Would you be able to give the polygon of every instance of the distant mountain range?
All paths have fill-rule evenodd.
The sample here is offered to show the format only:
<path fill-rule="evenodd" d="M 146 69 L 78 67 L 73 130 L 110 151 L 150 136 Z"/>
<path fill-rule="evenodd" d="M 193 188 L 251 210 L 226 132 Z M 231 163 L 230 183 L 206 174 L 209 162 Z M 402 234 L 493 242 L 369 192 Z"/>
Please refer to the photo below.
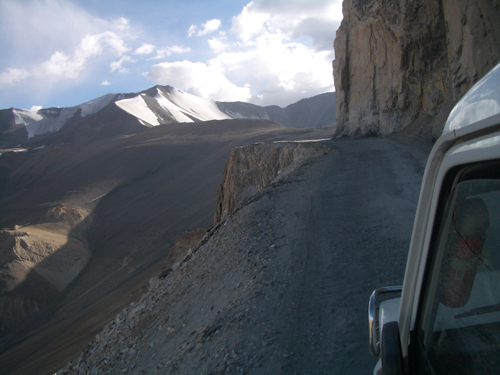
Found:
<path fill-rule="evenodd" d="M 277 106 L 268 106 L 264 107 L 242 102 L 218 102 L 189 94 L 171 86 L 155 86 L 140 93 L 122 94 L 108 94 L 77 106 L 62 108 L 45 108 L 37 110 L 30 110 L 11 108 L 0 111 L 0 148 L 10 148 L 41 136 L 79 126 L 86 129 L 72 129 L 87 132 L 86 136 L 106 137 L 106 135 L 129 134 L 137 133 L 141 128 L 173 123 L 180 123 L 232 119 L 261 119 L 274 121 L 288 127 L 296 127 L 309 128 L 335 125 L 335 94 L 331 92 L 301 100 L 284 108 Z"/>
<path fill-rule="evenodd" d="M 33 346 L 14 346 L 44 325 L 34 347 L 45 348 L 46 338 L 67 351 L 67 339 L 72 343 L 71 355 L 82 350 L 79 345 L 92 339 L 104 323 L 132 301 L 130 284 L 139 295 L 152 275 L 156 275 L 175 240 L 194 228 L 211 228 L 216 207 L 217 187 L 221 181 L 225 164 L 233 148 L 255 143 L 327 139 L 333 137 L 335 118 L 335 93 L 322 94 L 282 108 L 277 106 L 263 107 L 243 102 L 217 102 L 197 97 L 170 86 L 156 86 L 139 93 L 106 95 L 74 107 L 27 110 L 13 108 L 0 110 L 0 364 L 2 375 L 30 356 L 24 350 Z M 67 330 L 80 316 L 93 327 L 76 336 Z M 52 327 L 58 336 L 68 333 L 64 339 L 53 340 Z M 3 351 L 14 347 L 23 353 L 16 355 Z"/>

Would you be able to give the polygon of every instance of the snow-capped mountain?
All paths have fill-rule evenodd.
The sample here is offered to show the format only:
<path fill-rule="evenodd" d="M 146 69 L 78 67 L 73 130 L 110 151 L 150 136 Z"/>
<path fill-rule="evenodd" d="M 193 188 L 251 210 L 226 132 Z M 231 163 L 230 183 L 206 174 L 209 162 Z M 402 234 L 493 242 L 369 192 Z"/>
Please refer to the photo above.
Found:
<path fill-rule="evenodd" d="M 221 109 L 216 101 L 205 99 L 190 94 L 170 86 L 156 86 L 148 90 L 130 98 L 122 99 L 123 95 L 118 97 L 115 103 L 118 107 L 137 118 L 146 126 L 155 126 L 166 123 L 177 122 L 192 122 L 218 120 L 237 118 L 252 118 L 265 119 L 269 120 L 269 117 L 262 108 L 248 103 L 242 103 L 244 108 L 241 108 L 241 112 Z M 250 109 L 255 109 L 254 106 L 260 109 L 258 116 L 248 114 Z"/>
<path fill-rule="evenodd" d="M 63 125 L 78 112 L 81 118 L 97 112 L 110 103 L 114 98 L 115 94 L 108 94 L 91 101 L 73 107 L 40 109 L 36 110 L 12 109 L 15 125 L 24 125 L 28 138 L 50 132 L 54 132 L 60 130 Z"/>
<path fill-rule="evenodd" d="M 123 134 L 131 134 L 130 126 L 139 129 L 143 126 L 149 127 L 172 123 L 181 123 L 231 119 L 263 119 L 277 122 L 287 127 L 315 127 L 335 124 L 335 100 L 334 93 L 328 93 L 302 100 L 285 108 L 275 106 L 263 107 L 248 103 L 238 102 L 218 102 L 189 94 L 171 86 L 156 86 L 140 93 L 124 94 L 108 94 L 88 102 L 73 107 L 30 110 L 12 108 L 0 111 L 0 148 L 10 147 L 41 135 L 57 132 L 66 126 L 88 126 L 87 123 L 105 123 L 114 128 L 112 133 Z M 110 125 L 115 117 L 121 117 L 121 123 Z M 126 123 L 128 127 L 126 132 L 120 132 L 119 127 Z M 110 130 L 103 133 L 109 134 Z M 125 121 L 123 115 L 127 116 Z"/>

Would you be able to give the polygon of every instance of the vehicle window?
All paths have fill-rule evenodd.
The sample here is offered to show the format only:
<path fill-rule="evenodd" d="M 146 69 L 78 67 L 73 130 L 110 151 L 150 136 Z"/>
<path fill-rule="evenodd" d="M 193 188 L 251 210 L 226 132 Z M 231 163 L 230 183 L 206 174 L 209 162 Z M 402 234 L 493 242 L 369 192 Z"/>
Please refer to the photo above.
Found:
<path fill-rule="evenodd" d="M 472 179 L 457 183 L 448 199 L 438 236 L 429 282 L 427 286 L 419 336 L 426 363 L 435 374 L 492 374 L 500 373 L 500 179 Z"/>

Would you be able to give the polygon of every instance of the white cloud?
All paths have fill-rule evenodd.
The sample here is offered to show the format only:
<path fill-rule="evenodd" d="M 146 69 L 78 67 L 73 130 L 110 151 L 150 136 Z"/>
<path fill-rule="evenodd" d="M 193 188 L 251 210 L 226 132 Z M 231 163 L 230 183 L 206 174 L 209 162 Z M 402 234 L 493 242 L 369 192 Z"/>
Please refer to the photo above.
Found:
<path fill-rule="evenodd" d="M 129 20 L 126 19 L 122 17 L 120 17 L 113 22 L 113 26 L 118 30 L 121 31 L 125 31 L 129 29 L 130 28 L 129 24 Z"/>
<path fill-rule="evenodd" d="M 333 90 L 333 82 L 331 62 L 334 57 L 333 50 L 333 42 L 336 30 L 342 18 L 342 0 L 291 0 L 286 3 L 266 0 L 254 0 L 246 5 L 239 14 L 233 17 L 230 37 L 218 37 L 207 40 L 211 49 L 217 55 L 207 63 L 209 67 L 214 68 L 239 87 L 250 87 L 252 94 L 251 101 L 257 104 L 266 105 L 271 104 L 286 105 L 306 97 Z"/>
<path fill-rule="evenodd" d="M 55 79 L 63 77 L 68 78 L 76 78 L 83 67 L 85 61 L 74 59 L 74 60 L 62 52 L 57 51 L 51 56 L 49 60 L 45 61 L 39 66 L 34 69 L 32 75 L 38 78 L 44 78 Z"/>
<path fill-rule="evenodd" d="M 191 37 L 196 34 L 196 36 L 201 36 L 205 35 L 210 34 L 218 30 L 222 22 L 218 19 L 211 19 L 213 20 L 208 20 L 208 21 L 201 25 L 200 31 L 196 25 L 191 25 L 187 32 L 188 36 Z"/>
<path fill-rule="evenodd" d="M 197 35 L 200 36 L 212 33 L 218 30 L 221 24 L 221 21 L 217 19 L 212 19 L 203 24 L 203 29 L 199 31 Z"/>
<path fill-rule="evenodd" d="M 161 48 L 156 50 L 156 54 L 155 56 L 151 58 L 151 60 L 155 60 L 162 59 L 169 56 L 173 54 L 179 54 L 186 53 L 191 51 L 191 48 L 174 45 L 169 47 Z"/>
<path fill-rule="evenodd" d="M 128 69 L 122 66 L 124 62 L 133 62 L 133 60 L 128 56 L 123 56 L 117 61 L 111 62 L 110 66 L 111 70 L 111 72 L 115 72 L 113 71 L 117 70 L 121 73 L 127 73 L 128 71 Z"/>
<path fill-rule="evenodd" d="M 76 55 L 85 58 L 102 53 L 103 49 L 108 49 L 114 53 L 115 55 L 120 56 L 130 50 L 126 45 L 126 44 L 122 37 L 111 31 L 106 31 L 99 34 L 90 35 L 86 35 L 82 40 L 79 47 L 76 52 Z"/>
<path fill-rule="evenodd" d="M 154 52 L 155 50 L 155 46 L 151 44 L 144 44 L 142 45 L 134 51 L 134 54 L 142 55 L 143 54 L 148 55 Z"/>
<path fill-rule="evenodd" d="M 292 40 L 298 41 L 306 37 L 316 49 L 331 50 L 336 31 L 342 19 L 342 0 L 336 0 L 291 0 L 284 6 L 282 2 L 261 0 L 254 0 L 244 7 L 241 13 L 234 17 L 232 23 L 232 32 L 245 42 L 265 33 L 274 33 L 278 32 Z"/>
<path fill-rule="evenodd" d="M 196 34 L 197 26 L 195 25 L 191 25 L 187 32 L 188 36 L 191 37 Z"/>
<path fill-rule="evenodd" d="M 0 34 L 8 35 L 11 45 L 15 47 L 15 53 L 31 60 L 39 61 L 43 51 L 61 51 L 66 51 L 77 45 L 83 36 L 89 33 L 97 33 L 102 31 L 101 26 L 94 17 L 71 2 L 54 0 L 50 1 L 25 1 L 3 0 L 0 4 Z"/>
<path fill-rule="evenodd" d="M 250 2 L 247 6 L 244 7 L 241 13 L 233 18 L 232 31 L 239 36 L 242 40 L 248 40 L 264 31 L 264 27 L 266 22 L 271 18 L 271 14 L 259 11 L 255 9 L 254 2 Z"/>
<path fill-rule="evenodd" d="M 174 85 L 193 94 L 218 100 L 246 100 L 261 105 L 275 104 L 285 106 L 301 99 L 334 90 L 331 63 L 333 59 L 333 41 L 336 28 L 334 20 L 337 16 L 331 1 L 290 1 L 285 8 L 282 3 L 255 0 L 243 8 L 242 12 L 233 18 L 231 33 L 221 33 L 207 41 L 215 57 L 205 63 L 185 61 L 155 65 L 146 76 L 157 83 Z M 200 32 L 194 25 L 190 30 L 192 36 Z"/>
<path fill-rule="evenodd" d="M 170 85 L 175 86 L 194 95 L 220 101 L 246 101 L 251 97 L 250 90 L 246 87 L 239 87 L 228 80 L 220 71 L 201 62 L 194 63 L 185 60 L 171 63 L 166 62 L 154 65 L 149 72 L 145 74 L 146 77 L 161 85 Z"/>
<path fill-rule="evenodd" d="M 222 52 L 226 49 L 227 43 L 227 41 L 225 41 L 220 38 L 213 38 L 208 40 L 209 45 L 212 51 L 217 54 Z"/>
<path fill-rule="evenodd" d="M 102 33 L 93 35 L 87 35 L 83 37 L 73 54 L 70 56 L 65 53 L 57 50 L 48 60 L 44 61 L 37 66 L 33 66 L 30 71 L 26 71 L 22 78 L 26 79 L 31 76 L 37 79 L 50 80 L 54 81 L 63 78 L 74 79 L 78 77 L 80 72 L 85 69 L 89 59 L 94 56 L 102 54 L 104 50 L 108 50 L 115 55 L 120 56 L 124 53 L 129 50 L 122 39 L 113 32 L 107 31 Z M 119 69 L 124 61 L 129 61 L 122 58 L 115 69 Z"/>
<path fill-rule="evenodd" d="M 209 61 L 209 66 L 224 74 L 227 78 L 236 84 L 242 86 L 247 85 L 251 87 L 253 96 L 251 101 L 257 104 L 266 105 L 272 104 L 287 105 L 302 98 L 316 95 L 328 91 L 333 91 L 333 80 L 331 68 L 332 53 L 325 51 L 316 52 L 311 48 L 302 44 L 286 41 L 281 34 L 267 34 L 255 39 L 255 44 L 244 50 L 221 53 L 215 58 Z"/>
<path fill-rule="evenodd" d="M 109 86 L 111 83 L 109 81 L 105 80 L 106 81 L 102 81 L 100 85 L 103 86 Z"/>
<path fill-rule="evenodd" d="M 63 79 L 75 80 L 84 71 L 92 68 L 103 59 L 97 56 L 106 56 L 105 59 L 120 57 L 130 50 L 125 40 L 131 40 L 130 34 L 132 34 L 128 20 L 122 17 L 112 21 L 108 21 L 96 18 L 72 3 L 58 0 L 22 2 L 5 0 L 0 3 L 0 32 L 4 33 L 8 28 L 10 45 L 14 47 L 8 54 L 12 56 L 13 66 L 6 69 L 0 75 L 0 81 L 1 85 L 19 83 L 30 78 L 47 84 L 57 82 Z"/>
<path fill-rule="evenodd" d="M 18 83 L 29 77 L 30 73 L 27 70 L 15 68 L 10 68 L 4 72 L 0 74 L 0 87 L 4 87 L 13 85 Z"/>
<path fill-rule="evenodd" d="M 175 53 L 179 54 L 189 52 L 191 51 L 191 48 L 187 47 L 187 48 L 181 46 L 177 46 L 175 45 L 171 47 L 167 47 L 166 50 L 170 52 L 171 54 Z"/>
<path fill-rule="evenodd" d="M 33 105 L 30 109 L 30 111 L 32 111 L 36 112 L 44 107 L 37 105 Z"/>
<path fill-rule="evenodd" d="M 294 40 L 299 40 L 303 38 L 309 39 L 314 50 L 333 51 L 333 41 L 335 37 L 335 32 L 340 24 L 340 22 L 329 20 L 331 19 L 311 17 L 300 21 L 296 26 L 291 34 L 291 38 Z"/>

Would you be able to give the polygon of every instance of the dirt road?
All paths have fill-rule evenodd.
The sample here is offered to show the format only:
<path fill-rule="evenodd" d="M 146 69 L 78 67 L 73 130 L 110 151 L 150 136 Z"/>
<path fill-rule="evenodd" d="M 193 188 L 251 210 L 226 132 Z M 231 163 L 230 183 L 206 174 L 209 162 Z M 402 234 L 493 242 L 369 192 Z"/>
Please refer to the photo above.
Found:
<path fill-rule="evenodd" d="M 302 170 L 302 174 L 290 190 L 282 195 L 276 192 L 276 204 L 284 214 L 282 222 L 290 242 L 290 267 L 287 277 L 289 284 L 276 315 L 283 328 L 279 343 L 288 354 L 283 361 L 284 374 L 369 374 L 374 364 L 368 350 L 367 303 L 372 290 L 380 286 L 401 284 L 425 160 L 425 153 L 386 139 L 365 139 L 367 140 L 333 142 L 334 151 Z"/>
<path fill-rule="evenodd" d="M 251 202 L 229 217 L 211 237 L 165 279 L 156 285 L 134 305 L 123 311 L 84 352 L 80 358 L 59 373 L 111 373 L 152 374 L 156 373 L 189 374 L 370 374 L 375 361 L 368 353 L 367 300 L 375 287 L 402 283 L 403 275 L 420 185 L 428 149 L 387 139 L 365 139 L 330 142 L 331 152 L 310 162 L 284 180 L 259 195 Z"/>

